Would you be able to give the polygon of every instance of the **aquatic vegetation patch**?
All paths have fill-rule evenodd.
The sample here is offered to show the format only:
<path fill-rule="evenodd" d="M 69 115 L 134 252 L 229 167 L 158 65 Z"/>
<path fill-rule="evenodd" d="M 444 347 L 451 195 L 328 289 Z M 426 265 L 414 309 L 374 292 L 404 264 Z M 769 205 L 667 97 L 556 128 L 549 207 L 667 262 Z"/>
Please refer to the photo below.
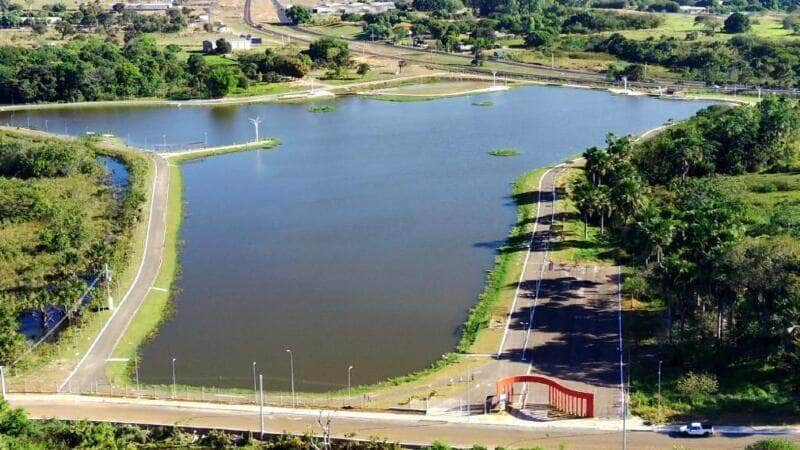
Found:
<path fill-rule="evenodd" d="M 308 111 L 314 113 L 325 113 L 332 112 L 336 110 L 336 106 L 330 105 L 313 105 L 308 108 Z"/>
<path fill-rule="evenodd" d="M 502 157 L 508 157 L 517 156 L 521 154 L 517 149 L 499 149 L 488 152 L 489 156 Z"/>

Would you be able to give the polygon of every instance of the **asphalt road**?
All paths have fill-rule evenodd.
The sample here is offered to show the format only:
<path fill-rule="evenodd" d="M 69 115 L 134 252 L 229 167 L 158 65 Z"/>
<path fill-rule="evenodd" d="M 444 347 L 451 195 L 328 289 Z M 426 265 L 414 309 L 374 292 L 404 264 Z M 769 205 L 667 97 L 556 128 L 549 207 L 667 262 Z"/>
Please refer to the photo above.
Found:
<path fill-rule="evenodd" d="M 154 154 L 155 174 L 151 194 L 151 205 L 144 255 L 133 283 L 122 299 L 117 299 L 116 307 L 110 319 L 101 330 L 86 353 L 59 387 L 59 392 L 78 392 L 91 390 L 91 386 L 104 386 L 108 384 L 105 373 L 106 360 L 111 357 L 112 353 L 150 291 L 154 286 L 162 261 L 166 231 L 166 219 L 169 185 L 169 169 L 167 160 Z"/>
<path fill-rule="evenodd" d="M 615 449 L 621 447 L 622 435 L 615 425 L 599 421 L 582 423 L 581 427 L 556 426 L 539 423 L 524 427 L 516 427 L 499 423 L 479 423 L 480 417 L 452 419 L 441 419 L 397 414 L 359 413 L 339 411 L 330 413 L 332 437 L 366 439 L 371 437 L 407 444 L 427 444 L 439 440 L 456 446 L 469 447 L 478 442 L 485 446 L 530 447 L 538 445 L 548 448 L 599 449 Z M 194 426 L 204 428 L 259 431 L 258 407 L 182 403 L 172 404 L 163 401 L 141 400 L 114 400 L 82 396 L 62 395 L 36 395 L 16 394 L 9 397 L 12 406 L 23 407 L 34 418 L 84 419 L 123 423 Z M 648 431 L 633 431 L 628 434 L 628 447 L 632 449 L 695 448 L 712 449 L 740 449 L 752 442 L 763 439 L 764 435 L 731 435 L 706 438 L 686 438 Z M 320 412 L 315 410 L 293 410 L 265 407 L 265 431 L 269 433 L 318 434 L 320 430 L 317 422 Z M 796 434 L 790 438 L 800 442 Z"/>

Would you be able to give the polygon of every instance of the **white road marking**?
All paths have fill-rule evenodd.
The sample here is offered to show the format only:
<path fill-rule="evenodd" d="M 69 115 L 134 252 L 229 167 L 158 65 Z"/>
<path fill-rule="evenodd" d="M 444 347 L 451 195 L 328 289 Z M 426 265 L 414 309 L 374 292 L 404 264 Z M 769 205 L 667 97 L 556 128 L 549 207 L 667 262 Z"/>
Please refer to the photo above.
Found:
<path fill-rule="evenodd" d="M 564 165 L 564 163 L 560 163 L 544 172 L 540 178 L 538 186 L 537 206 L 536 215 L 534 222 L 533 229 L 531 233 L 531 238 L 527 250 L 522 269 L 517 285 L 509 314 L 508 315 L 504 333 L 497 353 L 497 357 L 501 356 L 507 337 L 510 325 L 511 317 L 515 309 L 519 293 L 520 287 L 524 277 L 531 251 L 535 241 L 536 232 L 539 219 L 541 203 L 542 184 L 545 177 L 553 170 Z"/>
<path fill-rule="evenodd" d="M 66 386 L 87 358 L 99 341 L 110 324 L 129 296 L 140 277 L 145 264 L 154 210 L 156 189 L 158 184 L 158 161 L 154 159 L 155 173 L 154 171 L 153 185 L 151 195 L 151 203 L 146 234 L 143 249 L 143 253 L 137 273 L 133 281 L 117 307 L 113 312 L 97 335 L 89 348 L 72 371 L 71 371 L 67 377 L 58 387 L 58 393 Z"/>

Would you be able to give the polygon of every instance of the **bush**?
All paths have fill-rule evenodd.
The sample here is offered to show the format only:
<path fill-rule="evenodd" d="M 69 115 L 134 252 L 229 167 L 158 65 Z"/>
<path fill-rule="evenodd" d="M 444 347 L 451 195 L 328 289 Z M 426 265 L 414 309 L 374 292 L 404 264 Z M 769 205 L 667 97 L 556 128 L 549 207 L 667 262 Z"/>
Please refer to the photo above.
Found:
<path fill-rule="evenodd" d="M 738 12 L 732 14 L 725 20 L 723 29 L 727 33 L 733 34 L 746 32 L 750 30 L 751 26 L 750 18 L 746 15 Z"/>
<path fill-rule="evenodd" d="M 715 375 L 708 373 L 698 373 L 690 372 L 679 380 L 678 379 L 677 387 L 677 391 L 693 400 L 716 393 L 718 390 L 718 381 Z"/>
<path fill-rule="evenodd" d="M 800 446 L 788 439 L 770 438 L 761 440 L 749 445 L 744 449 L 748 450 L 800 450 Z"/>

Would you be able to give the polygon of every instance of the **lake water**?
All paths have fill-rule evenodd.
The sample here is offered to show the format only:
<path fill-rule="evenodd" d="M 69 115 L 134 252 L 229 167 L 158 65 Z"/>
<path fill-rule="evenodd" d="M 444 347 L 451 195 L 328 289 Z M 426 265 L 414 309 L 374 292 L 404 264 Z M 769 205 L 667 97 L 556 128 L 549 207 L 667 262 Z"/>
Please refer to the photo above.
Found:
<path fill-rule="evenodd" d="M 164 323 L 157 336 L 143 348 L 140 374 L 144 382 L 170 383 L 172 357 L 176 357 L 177 382 L 221 386 L 252 386 L 252 361 L 256 361 L 270 389 L 289 389 L 289 359 L 285 349 L 292 348 L 298 389 L 319 391 L 346 386 L 348 365 L 353 365 L 353 384 L 369 383 L 426 367 L 457 344 L 460 325 L 480 292 L 496 251 L 513 224 L 516 212 L 510 196 L 511 182 L 526 171 L 555 162 L 603 142 L 606 132 L 635 133 L 690 115 L 708 103 L 615 96 L 601 91 L 531 86 L 508 92 L 416 103 L 395 103 L 353 98 L 335 101 L 336 112 L 311 114 L 305 105 L 254 105 L 230 107 L 151 107 L 40 111 L 0 115 L 0 121 L 43 128 L 45 119 L 51 132 L 111 132 L 138 146 L 222 145 L 252 139 L 253 129 L 247 118 L 262 117 L 261 135 L 281 138 L 282 147 L 214 157 L 184 164 L 186 215 L 181 233 L 181 276 L 174 314 Z M 487 151 L 504 148 L 518 148 L 520 156 L 505 158 L 488 156 Z M 491 107 L 471 106 L 472 101 L 494 101 Z"/>

